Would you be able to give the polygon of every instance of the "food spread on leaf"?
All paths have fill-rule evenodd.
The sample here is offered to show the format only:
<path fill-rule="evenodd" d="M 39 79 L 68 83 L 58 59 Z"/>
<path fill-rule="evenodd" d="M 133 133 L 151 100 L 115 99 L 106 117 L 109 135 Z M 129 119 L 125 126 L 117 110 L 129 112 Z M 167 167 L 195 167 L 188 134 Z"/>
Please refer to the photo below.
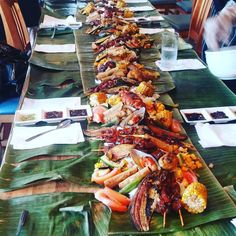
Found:
<path fill-rule="evenodd" d="M 148 35 L 140 34 L 138 24 L 127 22 L 126 17 L 132 17 L 133 13 L 127 10 L 125 1 L 100 1 L 88 4 L 81 12 L 87 15 L 87 21 L 91 26 L 86 33 L 97 36 L 91 46 L 95 54 L 94 69 L 98 85 L 90 90 L 89 101 L 92 107 L 93 115 L 89 121 L 90 123 L 85 133 L 89 138 L 103 140 L 102 145 L 99 150 L 95 150 L 100 154 L 91 177 L 91 181 L 100 185 L 101 189 L 95 193 L 95 198 L 105 204 L 113 211 L 124 212 L 129 211 L 130 217 L 137 230 L 142 231 L 148 231 L 153 214 L 163 214 L 163 227 L 165 227 L 168 213 L 175 212 L 179 215 L 181 225 L 185 225 L 181 211 L 185 210 L 192 214 L 201 213 L 207 207 L 207 189 L 200 181 L 197 170 L 202 168 L 202 163 L 193 146 L 189 141 L 179 121 L 175 118 L 173 107 L 168 106 L 161 101 L 160 95 L 155 92 L 154 81 L 160 78 L 159 72 L 146 67 L 139 62 L 139 50 L 153 47 L 154 43 Z M 100 128 L 90 128 L 91 123 L 98 124 Z"/>

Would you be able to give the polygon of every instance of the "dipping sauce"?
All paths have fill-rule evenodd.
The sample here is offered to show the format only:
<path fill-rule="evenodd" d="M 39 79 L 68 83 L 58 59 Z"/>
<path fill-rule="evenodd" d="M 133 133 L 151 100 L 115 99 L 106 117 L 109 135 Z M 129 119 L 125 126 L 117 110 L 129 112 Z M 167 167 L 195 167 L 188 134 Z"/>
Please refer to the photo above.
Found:
<path fill-rule="evenodd" d="M 26 121 L 35 120 L 36 116 L 35 114 L 21 114 L 19 118 L 21 122 L 22 121 Z"/>
<path fill-rule="evenodd" d="M 205 120 L 205 117 L 200 113 L 185 113 L 185 115 L 189 121 L 201 120 Z"/>
<path fill-rule="evenodd" d="M 61 111 L 48 111 L 50 112 L 45 112 L 45 119 L 48 119 L 61 118 L 63 117 L 63 112 Z"/>
<path fill-rule="evenodd" d="M 70 117 L 81 116 L 87 116 L 87 110 L 85 109 L 74 109 L 76 110 L 71 110 L 69 111 Z"/>
<path fill-rule="evenodd" d="M 211 117 L 214 119 L 219 119 L 230 118 L 222 111 L 215 111 L 217 112 L 210 113 Z"/>

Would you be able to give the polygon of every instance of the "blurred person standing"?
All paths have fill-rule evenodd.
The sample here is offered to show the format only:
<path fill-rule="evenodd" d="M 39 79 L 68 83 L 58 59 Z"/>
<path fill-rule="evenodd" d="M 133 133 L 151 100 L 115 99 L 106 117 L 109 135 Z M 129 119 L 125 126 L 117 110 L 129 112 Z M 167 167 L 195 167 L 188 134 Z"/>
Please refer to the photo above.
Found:
<path fill-rule="evenodd" d="M 210 16 L 208 20 L 206 21 L 204 29 L 204 35 L 203 50 L 202 54 L 203 56 L 203 60 L 205 60 L 205 50 L 209 49 L 212 50 L 217 50 L 218 48 L 236 45 L 236 1 L 230 0 L 213 0 L 213 4 Z M 236 92 L 236 78 L 232 80 L 222 80 L 235 94 Z"/>

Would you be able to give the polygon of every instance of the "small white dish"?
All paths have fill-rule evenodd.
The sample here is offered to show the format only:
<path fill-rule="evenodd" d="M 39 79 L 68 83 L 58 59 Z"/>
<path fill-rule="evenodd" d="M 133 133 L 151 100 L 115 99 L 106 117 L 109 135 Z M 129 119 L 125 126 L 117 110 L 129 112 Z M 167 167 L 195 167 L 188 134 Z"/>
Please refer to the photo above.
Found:
<path fill-rule="evenodd" d="M 230 107 L 224 106 L 226 107 L 209 107 L 205 108 L 189 109 L 181 109 L 180 111 L 182 115 L 186 122 L 191 124 L 202 123 L 210 122 L 219 123 L 225 123 L 234 120 L 236 120 L 236 106 L 228 106 Z M 204 117 L 200 117 L 200 113 L 202 116 Z"/>
<path fill-rule="evenodd" d="M 68 107 L 67 110 L 66 114 L 68 118 L 72 119 L 76 119 L 76 118 L 80 119 L 84 119 L 88 117 L 91 117 L 92 115 L 92 111 L 90 106 L 88 105 L 82 105 L 78 106 Z"/>
<path fill-rule="evenodd" d="M 205 109 L 199 108 L 197 109 L 184 109 L 180 110 L 181 113 L 186 122 L 192 124 L 208 122 L 212 119 L 211 118 L 208 113 L 207 113 Z"/>
<path fill-rule="evenodd" d="M 42 112 L 41 120 L 49 122 L 52 121 L 59 121 L 66 118 L 66 109 L 64 108 L 60 108 L 56 107 L 52 109 L 43 109 Z"/>
<path fill-rule="evenodd" d="M 14 122 L 20 124 L 30 124 L 34 123 L 38 120 L 40 120 L 41 116 L 41 111 L 39 110 L 33 109 L 29 110 L 27 109 L 25 110 L 17 110 L 15 114 L 15 117 Z"/>
<path fill-rule="evenodd" d="M 228 122 L 230 120 L 236 119 L 235 118 L 235 116 L 231 110 L 227 107 L 215 107 L 213 108 L 206 108 L 206 110 L 210 116 L 213 122 L 217 123 Z"/>

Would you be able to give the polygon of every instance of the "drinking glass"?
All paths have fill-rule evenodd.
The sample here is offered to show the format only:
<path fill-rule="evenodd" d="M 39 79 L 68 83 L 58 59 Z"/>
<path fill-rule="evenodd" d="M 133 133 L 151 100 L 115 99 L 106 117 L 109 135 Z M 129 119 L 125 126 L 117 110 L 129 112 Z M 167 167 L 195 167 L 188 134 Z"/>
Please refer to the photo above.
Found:
<path fill-rule="evenodd" d="M 161 63 L 163 67 L 171 67 L 175 65 L 177 61 L 178 45 L 178 37 L 179 37 L 178 33 L 174 33 L 169 31 L 166 31 L 162 33 L 162 38 L 161 57 Z"/>

